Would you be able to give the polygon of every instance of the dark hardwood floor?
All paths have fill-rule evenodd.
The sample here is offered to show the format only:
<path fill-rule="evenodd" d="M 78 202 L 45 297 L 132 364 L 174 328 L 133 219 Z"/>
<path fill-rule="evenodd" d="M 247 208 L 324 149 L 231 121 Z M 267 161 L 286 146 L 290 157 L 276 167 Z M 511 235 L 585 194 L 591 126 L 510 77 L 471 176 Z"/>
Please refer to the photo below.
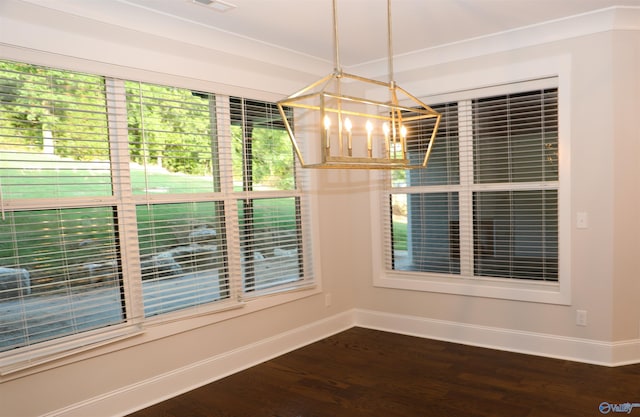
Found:
<path fill-rule="evenodd" d="M 246 417 L 276 416 L 281 417 L 395 417 L 422 416 L 465 417 L 478 416 L 577 417 L 611 415 L 640 415 L 640 365 L 612 368 L 473 347 L 359 328 L 354 328 L 135 413 L 130 417 L 196 417 L 203 416 Z M 614 411 L 611 406 L 627 404 L 630 409 L 630 414 Z"/>

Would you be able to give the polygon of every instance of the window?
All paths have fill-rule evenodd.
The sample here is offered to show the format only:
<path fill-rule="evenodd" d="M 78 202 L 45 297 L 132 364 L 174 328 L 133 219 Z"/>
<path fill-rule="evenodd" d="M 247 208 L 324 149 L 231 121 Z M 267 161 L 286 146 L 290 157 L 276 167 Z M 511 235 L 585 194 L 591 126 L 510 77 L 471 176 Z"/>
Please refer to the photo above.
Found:
<path fill-rule="evenodd" d="M 123 324 L 126 319 L 126 309 L 121 294 L 121 243 L 118 236 L 117 202 L 113 195 L 112 185 L 113 181 L 108 130 L 107 91 L 102 77 L 67 72 L 21 64 L 1 63 L 0 170 L 2 201 L 2 216 L 0 224 L 0 352 L 102 327 Z"/>
<path fill-rule="evenodd" d="M 558 152 L 558 88 L 543 88 L 499 95 L 472 97 L 432 106 L 444 115 L 428 166 L 424 169 L 395 172 L 391 174 L 391 186 L 383 199 L 388 208 L 386 250 L 386 275 L 410 280 L 431 279 L 454 281 L 458 278 L 481 280 L 498 278 L 512 282 L 557 284 L 559 277 L 559 233 L 558 210 L 559 175 Z M 409 125 L 410 143 L 421 142 L 425 120 Z"/>
<path fill-rule="evenodd" d="M 558 162 L 557 153 L 558 145 L 557 90 L 552 89 L 493 97 L 473 100 L 473 191 L 472 196 L 473 218 L 473 237 L 474 275 L 553 281 L 558 281 Z"/>
<path fill-rule="evenodd" d="M 133 200 L 135 207 L 145 317 L 231 298 L 231 293 L 227 261 L 228 255 L 224 200 L 221 192 L 218 145 L 216 126 L 216 101 L 214 95 L 183 89 L 128 81 L 123 84 L 126 93 L 129 170 Z"/>
<path fill-rule="evenodd" d="M 237 200 L 240 226 L 240 242 L 242 262 L 243 288 L 245 295 L 297 281 L 303 276 L 301 210 L 299 194 L 296 190 L 296 182 L 294 166 L 294 156 L 290 141 L 277 107 L 273 104 L 237 98 L 231 98 L 231 112 L 233 147 L 234 187 L 244 197 Z"/>
<path fill-rule="evenodd" d="M 130 332 L 148 319 L 160 320 L 172 312 L 211 311 L 238 305 L 241 299 L 313 284 L 307 229 L 308 204 L 302 176 L 296 174 L 292 148 L 275 104 L 185 89 L 70 72 L 15 62 L 0 61 L 0 367 L 15 362 L 11 355 L 42 350 L 58 351 L 57 342 L 85 341 L 104 330 Z"/>

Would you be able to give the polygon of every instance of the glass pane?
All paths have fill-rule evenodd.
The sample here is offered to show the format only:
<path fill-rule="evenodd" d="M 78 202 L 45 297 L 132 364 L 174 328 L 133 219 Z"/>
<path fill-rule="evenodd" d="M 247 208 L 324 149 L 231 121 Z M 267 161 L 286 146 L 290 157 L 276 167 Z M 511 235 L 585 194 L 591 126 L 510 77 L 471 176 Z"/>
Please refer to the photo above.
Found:
<path fill-rule="evenodd" d="M 113 212 L 111 207 L 49 210 L 5 213 L 5 219 L 0 221 L 0 338 L 0 351 L 26 346 L 35 343 L 123 322 L 124 315 L 121 294 L 119 259 Z"/>
<path fill-rule="evenodd" d="M 391 199 L 392 208 L 393 252 L 393 269 L 400 270 L 460 274 L 460 251 L 458 193 L 425 193 L 423 194 L 392 194 Z"/>
<path fill-rule="evenodd" d="M 449 185 L 459 183 L 459 146 L 458 123 L 458 107 L 456 102 L 432 106 L 432 108 L 442 114 L 442 118 L 426 168 L 422 169 L 403 170 L 392 170 L 392 183 L 394 187 L 433 185 Z M 434 122 L 433 119 L 424 119 L 407 123 L 408 130 L 407 149 L 409 159 L 414 163 L 423 163 Z"/>
<path fill-rule="evenodd" d="M 473 193 L 474 219 L 474 244 L 475 276 L 485 276 L 558 281 L 558 207 L 557 190 L 535 191 L 511 191 L 479 192 Z"/>
<path fill-rule="evenodd" d="M 45 68 L 27 64 L 0 61 L 0 170 L 2 198 L 7 199 L 97 196 L 108 196 L 112 194 L 105 88 L 102 77 Z"/>
<path fill-rule="evenodd" d="M 554 181 L 558 179 L 558 159 L 557 154 L 558 144 L 557 89 L 493 97 L 474 100 L 474 183 L 520 182 L 535 181 Z"/>
<path fill-rule="evenodd" d="M 186 203 L 143 205 L 137 206 L 137 218 L 139 229 L 145 317 L 225 299 L 230 296 L 227 263 L 226 232 L 224 226 L 223 204 L 219 202 L 200 202 L 198 203 Z"/>
<path fill-rule="evenodd" d="M 159 194 L 184 193 L 197 193 L 219 191 L 219 178 L 217 141 L 215 135 L 215 100 L 211 95 L 190 90 L 156 85 L 126 82 L 129 146 L 131 161 L 131 177 L 134 194 L 150 193 Z"/>
<path fill-rule="evenodd" d="M 257 191 L 266 190 L 290 190 L 295 189 L 295 163 L 292 145 L 279 112 L 275 104 L 238 98 L 231 98 L 232 142 L 232 149 L 234 185 L 235 190 Z"/>
<path fill-rule="evenodd" d="M 238 201 L 243 274 L 245 291 L 261 290 L 274 286 L 299 280 L 303 277 L 302 249 L 301 244 L 302 233 L 298 198 L 289 198 L 248 199 Z"/>

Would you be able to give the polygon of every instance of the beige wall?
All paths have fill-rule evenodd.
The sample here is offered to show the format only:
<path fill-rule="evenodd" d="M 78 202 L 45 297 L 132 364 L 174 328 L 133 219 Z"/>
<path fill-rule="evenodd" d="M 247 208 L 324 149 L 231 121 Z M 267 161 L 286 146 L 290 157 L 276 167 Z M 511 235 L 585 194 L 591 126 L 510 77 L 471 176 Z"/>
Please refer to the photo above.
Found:
<path fill-rule="evenodd" d="M 250 346 L 258 352 L 265 340 L 304 327 L 353 308 L 352 275 L 357 274 L 357 265 L 348 262 L 349 254 L 327 236 L 335 230 L 348 231 L 355 215 L 341 216 L 350 203 L 342 179 L 321 178 L 317 182 L 323 190 L 317 194 L 318 236 L 314 240 L 322 292 L 267 308 L 257 305 L 272 303 L 275 295 L 265 301 L 249 301 L 245 308 L 215 315 L 191 318 L 183 321 L 148 327 L 142 335 L 63 359 L 0 377 L 0 416 L 35 416 L 51 412 L 164 375 L 169 377 L 179 370 L 195 375 L 190 366 L 235 352 L 241 358 L 242 350 Z M 315 75 L 281 65 L 234 56 L 224 51 L 186 44 L 81 19 L 21 2 L 7 1 L 0 4 L 0 57 L 127 78 L 144 80 L 274 101 L 315 79 Z M 272 56 L 286 62 L 286 51 L 275 51 Z M 104 415 L 123 408 L 115 405 L 106 405 Z M 341 235 L 356 246 L 356 238 L 347 232 Z M 331 305 L 326 306 L 324 293 L 331 293 Z M 197 381 L 179 381 L 185 388 Z M 250 365 L 240 363 L 235 369 Z M 299 343 L 293 336 L 291 345 Z M 319 67 L 318 61 L 308 67 Z"/>
<path fill-rule="evenodd" d="M 638 216 L 640 204 L 640 72 L 640 33 L 636 31 L 621 31 L 613 35 L 612 61 L 613 73 L 613 125 L 611 134 L 613 151 L 613 170 L 614 180 L 612 185 L 613 193 L 612 204 L 614 208 L 612 231 L 614 235 L 613 251 L 612 296 L 612 340 L 623 340 L 638 337 L 640 312 L 640 251 L 640 220 Z"/>
<path fill-rule="evenodd" d="M 590 228 L 582 231 L 571 227 L 571 253 L 561 255 L 571 257 L 572 303 L 566 306 L 380 288 L 372 286 L 371 213 L 369 174 L 362 172 L 321 172 L 316 174 L 317 218 L 316 254 L 322 281 L 322 293 L 266 309 L 248 309 L 248 314 L 213 323 L 207 316 L 149 329 L 146 334 L 46 366 L 0 378 L 0 414 L 14 416 L 41 415 L 143 382 L 243 348 L 358 308 L 468 324 L 611 342 L 638 338 L 640 311 L 638 278 L 640 221 L 636 216 L 640 195 L 638 184 L 640 151 L 640 33 L 607 31 L 525 48 L 429 65 L 414 62 L 411 69 L 401 70 L 395 78 L 411 83 L 446 76 L 473 84 L 468 73 L 561 54 L 570 56 L 570 114 L 566 119 L 571 126 L 570 207 L 565 207 L 573 223 L 576 210 L 589 212 Z M 296 90 L 325 72 L 318 62 L 307 62 L 295 71 L 288 65 L 245 59 L 202 47 L 186 47 L 179 43 L 103 25 L 96 25 L 13 1 L 0 3 L 0 57 L 118 75 L 133 75 L 151 81 L 183 83 L 215 91 L 272 100 Z M 575 309 L 588 309 L 589 326 L 575 326 Z M 331 305 L 326 306 L 326 294 L 331 294 Z M 272 62 L 287 62 L 285 55 Z M 426 91 L 435 87 L 427 82 Z M 182 390 L 190 385 L 183 381 Z"/>
<path fill-rule="evenodd" d="M 638 109 L 639 94 L 638 31 L 608 31 L 540 45 L 441 64 L 433 68 L 416 68 L 396 77 L 419 86 L 418 79 L 440 78 L 443 74 L 461 84 L 483 86 L 484 79 L 469 80 L 474 74 L 494 68 L 506 68 L 520 62 L 551 60 L 560 55 L 568 56 L 570 64 L 567 87 L 561 79 L 561 89 L 569 87 L 570 114 L 561 115 L 561 123 L 570 123 L 570 162 L 569 179 L 561 184 L 570 186 L 570 207 L 564 206 L 559 209 L 570 212 L 571 253 L 560 253 L 571 258 L 572 300 L 568 306 L 390 289 L 373 287 L 367 270 L 357 277 L 357 307 L 383 312 L 521 331 L 603 341 L 620 341 L 638 338 L 640 312 L 638 275 L 640 223 L 636 216 L 638 209 L 639 148 L 640 144 Z M 577 211 L 588 212 L 589 229 L 575 229 L 574 224 Z M 588 310 L 588 323 L 586 327 L 576 326 L 576 309 Z M 357 206 L 364 210 L 369 203 L 363 195 Z M 428 85 L 425 89 L 436 89 L 438 85 Z M 370 220 L 362 218 L 360 228 Z"/>

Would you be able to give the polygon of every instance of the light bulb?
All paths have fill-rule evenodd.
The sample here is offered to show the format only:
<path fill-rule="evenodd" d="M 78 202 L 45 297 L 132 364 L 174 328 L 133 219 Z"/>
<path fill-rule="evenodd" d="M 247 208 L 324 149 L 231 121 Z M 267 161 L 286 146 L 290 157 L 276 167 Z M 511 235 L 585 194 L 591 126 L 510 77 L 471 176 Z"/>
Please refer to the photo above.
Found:
<path fill-rule="evenodd" d="M 402 127 L 401 125 L 400 132 L 401 138 L 406 138 L 407 134 L 407 128 L 403 125 Z"/>
<path fill-rule="evenodd" d="M 326 130 L 329 130 L 331 125 L 331 121 L 328 115 L 325 115 L 324 120 L 324 126 Z"/>
<path fill-rule="evenodd" d="M 389 124 L 386 121 L 384 124 L 383 122 L 382 129 L 385 136 L 388 136 L 390 132 Z"/>
<path fill-rule="evenodd" d="M 373 126 L 371 122 L 372 121 L 367 120 L 365 127 L 367 132 L 367 149 L 368 157 L 371 158 L 372 156 L 372 136 Z"/>
<path fill-rule="evenodd" d="M 351 133 L 352 127 L 352 123 L 350 119 L 349 118 L 345 118 L 344 122 L 345 128 L 347 132 Z"/>

